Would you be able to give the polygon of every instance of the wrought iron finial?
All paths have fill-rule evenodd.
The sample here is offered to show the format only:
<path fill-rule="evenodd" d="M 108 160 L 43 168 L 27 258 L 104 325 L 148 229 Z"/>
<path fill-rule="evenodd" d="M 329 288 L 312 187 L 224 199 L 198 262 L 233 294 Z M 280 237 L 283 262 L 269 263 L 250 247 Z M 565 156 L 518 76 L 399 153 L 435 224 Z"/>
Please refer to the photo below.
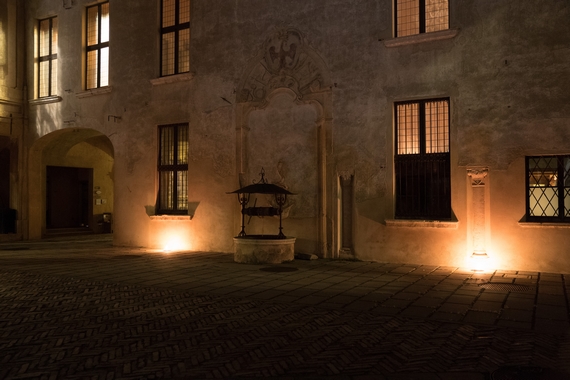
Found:
<path fill-rule="evenodd" d="M 258 182 L 252 181 L 253 184 L 268 184 L 267 179 L 265 179 L 265 171 L 263 167 L 262 166 L 261 171 L 259 174 L 261 177 L 259 181 Z"/>

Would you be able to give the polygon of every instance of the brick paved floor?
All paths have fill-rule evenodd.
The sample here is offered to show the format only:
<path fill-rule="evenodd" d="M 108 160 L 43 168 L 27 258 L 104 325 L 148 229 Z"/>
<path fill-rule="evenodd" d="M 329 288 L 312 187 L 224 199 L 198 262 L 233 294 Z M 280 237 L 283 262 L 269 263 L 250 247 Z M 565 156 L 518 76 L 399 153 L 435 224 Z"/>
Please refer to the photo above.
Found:
<path fill-rule="evenodd" d="M 462 379 L 509 378 L 507 372 L 536 370 L 533 379 L 570 379 L 569 303 L 570 275 L 507 271 L 480 274 L 452 267 L 321 260 L 294 262 L 277 266 L 237 265 L 227 253 L 163 253 L 136 249 L 112 247 L 107 236 L 50 241 L 0 244 L 0 379 L 28 378 L 248 378 L 252 377 L 366 379 Z M 288 272 L 271 272 L 277 268 L 289 268 Z"/>

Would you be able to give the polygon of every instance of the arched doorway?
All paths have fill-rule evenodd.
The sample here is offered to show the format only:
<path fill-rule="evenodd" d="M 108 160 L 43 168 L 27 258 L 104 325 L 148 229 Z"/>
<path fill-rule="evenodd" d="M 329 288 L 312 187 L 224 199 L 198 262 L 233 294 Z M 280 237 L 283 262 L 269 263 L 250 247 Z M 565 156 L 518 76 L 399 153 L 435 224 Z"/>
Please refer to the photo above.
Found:
<path fill-rule="evenodd" d="M 104 233 L 111 232 L 114 186 L 113 172 L 114 162 L 114 148 L 108 137 L 92 129 L 73 128 L 55 131 L 37 140 L 30 151 L 29 172 L 29 209 L 29 239 L 36 239 L 52 235 L 78 233 Z"/>

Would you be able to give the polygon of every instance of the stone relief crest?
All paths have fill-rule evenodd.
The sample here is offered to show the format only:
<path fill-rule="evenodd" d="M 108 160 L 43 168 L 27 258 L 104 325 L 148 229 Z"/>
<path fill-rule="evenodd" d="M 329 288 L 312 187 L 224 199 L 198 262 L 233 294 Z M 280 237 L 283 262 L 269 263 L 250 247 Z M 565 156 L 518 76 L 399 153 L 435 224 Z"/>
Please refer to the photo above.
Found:
<path fill-rule="evenodd" d="M 288 88 L 294 91 L 300 99 L 305 94 L 320 91 L 328 85 L 329 80 L 325 76 L 324 63 L 320 57 L 306 44 L 302 35 L 299 31 L 290 28 L 278 30 L 266 40 L 261 53 L 257 56 L 238 89 L 238 102 L 262 102 L 268 93 L 277 88 Z"/>

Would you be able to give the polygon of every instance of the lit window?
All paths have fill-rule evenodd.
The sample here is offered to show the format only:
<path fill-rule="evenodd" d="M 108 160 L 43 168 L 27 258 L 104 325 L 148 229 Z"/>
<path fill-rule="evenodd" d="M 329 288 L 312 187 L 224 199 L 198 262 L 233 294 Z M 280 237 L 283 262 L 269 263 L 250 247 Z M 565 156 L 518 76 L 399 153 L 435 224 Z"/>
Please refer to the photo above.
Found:
<path fill-rule="evenodd" d="M 161 33 L 161 76 L 165 76 L 187 72 L 190 70 L 190 0 L 162 0 Z"/>
<path fill-rule="evenodd" d="M 187 214 L 188 208 L 188 124 L 176 124 L 178 125 L 159 126 L 159 154 L 158 167 L 159 187 L 157 209 L 157 214 Z"/>
<path fill-rule="evenodd" d="M 86 52 L 86 89 L 102 87 L 109 85 L 109 2 L 105 2 L 87 8 L 86 13 Z"/>
<path fill-rule="evenodd" d="M 58 34 L 57 30 L 58 22 L 57 16 L 39 21 L 38 54 L 38 97 L 44 97 L 51 96 L 56 94 L 57 74 L 57 44 Z"/>
<path fill-rule="evenodd" d="M 395 127 L 396 135 L 395 144 L 396 218 L 436 220 L 451 219 L 449 131 L 449 99 L 444 99 L 423 101 L 395 103 Z"/>
<path fill-rule="evenodd" d="M 546 222 L 570 222 L 570 156 L 566 155 L 562 156 L 548 156 L 526 157 L 527 177 L 527 211 L 526 213 L 528 221 Z"/>
<path fill-rule="evenodd" d="M 395 0 L 396 37 L 400 37 L 449 29 L 449 9 L 448 0 Z"/>

